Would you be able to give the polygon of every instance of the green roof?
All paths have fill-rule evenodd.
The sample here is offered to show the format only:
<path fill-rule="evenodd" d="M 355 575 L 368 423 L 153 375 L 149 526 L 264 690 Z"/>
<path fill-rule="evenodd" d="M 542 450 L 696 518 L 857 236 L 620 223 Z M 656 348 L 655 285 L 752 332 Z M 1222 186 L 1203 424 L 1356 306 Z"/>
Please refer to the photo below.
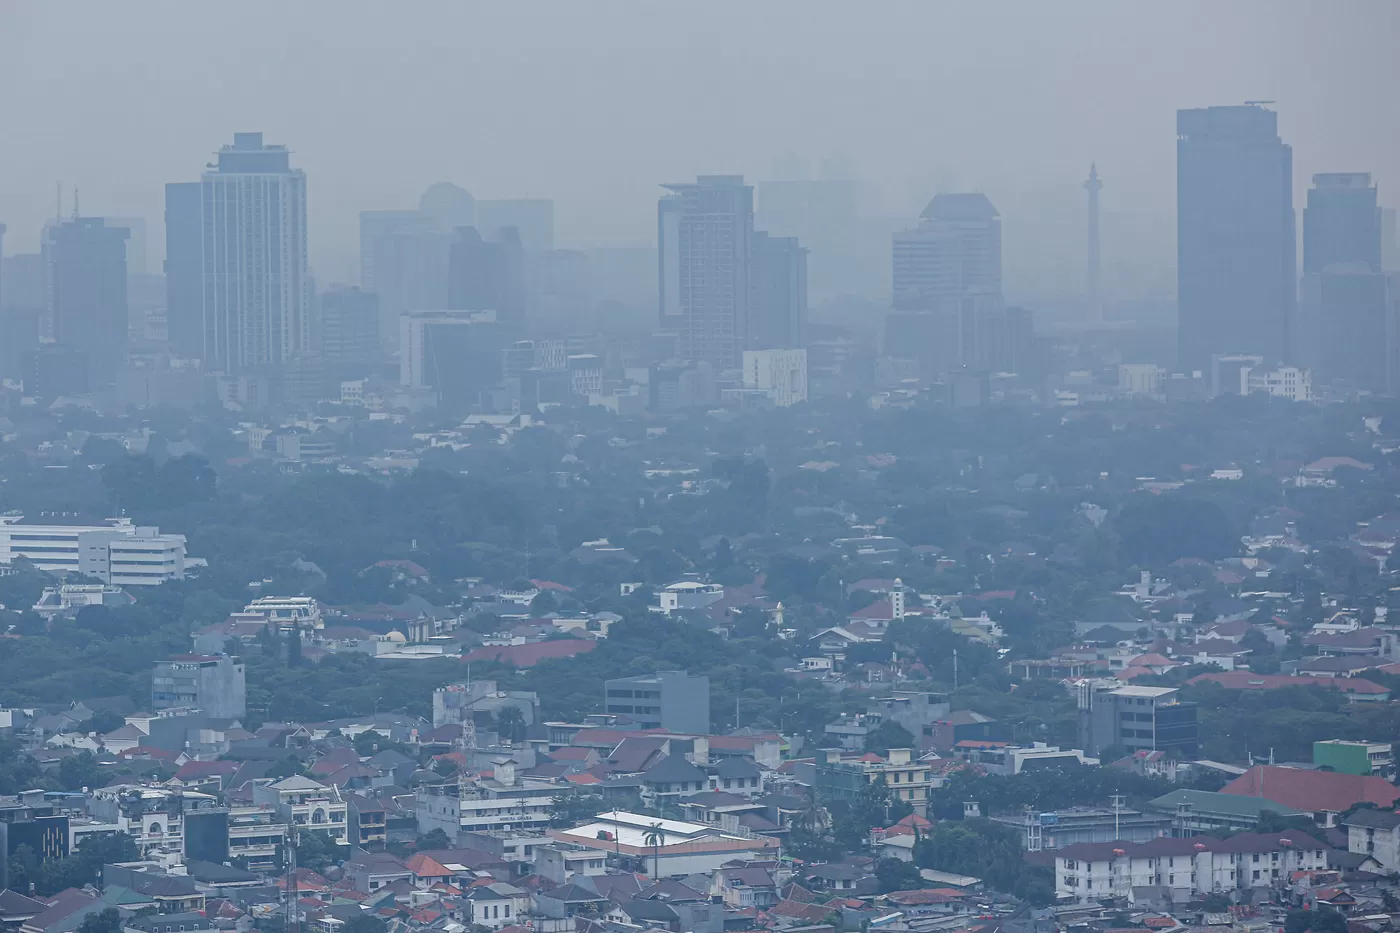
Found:
<path fill-rule="evenodd" d="M 1311 815 L 1266 798 L 1187 789 L 1178 789 L 1150 801 L 1148 805 L 1153 809 L 1174 815 L 1179 804 L 1188 803 L 1193 814 L 1256 820 L 1262 811 L 1270 810 L 1284 817 Z"/>

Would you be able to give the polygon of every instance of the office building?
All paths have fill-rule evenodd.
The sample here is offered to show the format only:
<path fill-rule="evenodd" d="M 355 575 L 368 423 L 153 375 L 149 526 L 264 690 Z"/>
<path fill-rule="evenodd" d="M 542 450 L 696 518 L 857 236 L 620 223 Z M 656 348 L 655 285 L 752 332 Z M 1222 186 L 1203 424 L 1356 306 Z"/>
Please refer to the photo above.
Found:
<path fill-rule="evenodd" d="M 665 185 L 669 193 L 661 198 L 658 205 L 660 329 L 679 334 L 679 354 L 684 361 L 708 363 L 717 370 L 738 368 L 742 352 L 748 345 L 751 295 L 750 276 L 751 241 L 753 237 L 753 191 L 740 176 L 699 176 L 695 183 Z"/>
<path fill-rule="evenodd" d="M 1377 191 L 1369 173 L 1324 173 L 1313 175 L 1313 186 L 1307 193 L 1307 203 L 1304 212 L 1303 249 L 1303 271 L 1305 276 L 1320 273 L 1330 266 L 1360 264 L 1378 271 L 1382 268 L 1381 243 L 1382 220 Z"/>
<path fill-rule="evenodd" d="M 0 379 L 24 379 L 25 360 L 39 349 L 41 311 L 37 309 L 0 309 Z"/>
<path fill-rule="evenodd" d="M 378 361 L 381 357 L 379 336 L 380 330 L 378 295 L 350 286 L 333 286 L 320 296 L 320 350 L 322 358 L 329 364 L 340 367 L 351 366 L 365 367 Z"/>
<path fill-rule="evenodd" d="M 452 310 L 480 312 L 494 310 L 498 324 L 522 330 L 525 323 L 525 287 L 523 250 L 518 229 L 513 227 L 499 228 L 490 239 L 484 238 L 476 228 L 468 226 L 456 229 L 449 252 L 448 295 L 447 307 Z"/>
<path fill-rule="evenodd" d="M 21 846 L 27 846 L 42 862 L 55 861 L 67 857 L 70 851 L 70 828 L 68 816 L 61 813 L 46 799 L 41 790 L 22 793 L 0 804 L 0 891 L 9 890 L 9 863 Z"/>
<path fill-rule="evenodd" d="M 985 195 L 977 193 L 935 195 L 922 213 L 917 228 L 894 234 L 892 256 L 893 307 L 896 313 L 914 312 L 928 317 L 924 322 L 899 320 L 898 330 L 918 342 L 906 345 L 899 355 L 940 367 L 924 373 L 925 378 L 933 378 L 957 366 L 985 368 L 983 357 L 990 356 L 988 329 L 994 318 L 1004 312 L 1002 291 L 1001 230 L 999 214 Z M 983 353 L 978 352 L 979 333 L 983 334 Z"/>
<path fill-rule="evenodd" d="M 147 225 L 145 218 L 137 217 L 121 217 L 107 216 L 103 218 L 107 227 L 124 229 L 128 231 L 126 242 L 126 262 L 128 275 L 133 277 L 149 275 Z"/>
<path fill-rule="evenodd" d="M 1378 775 L 1389 780 L 1394 778 L 1396 763 L 1393 744 L 1389 742 L 1373 742 L 1332 739 L 1313 742 L 1313 762 L 1316 766 L 1329 768 L 1335 772 L 1365 776 Z"/>
<path fill-rule="evenodd" d="M 64 396 L 82 395 L 90 391 L 88 355 L 83 351 L 47 343 L 22 355 L 21 364 L 25 395 L 45 403 Z"/>
<path fill-rule="evenodd" d="M 532 252 L 547 252 L 555 249 L 554 202 L 548 199 L 515 199 L 477 200 L 475 226 L 489 238 L 494 238 L 502 229 L 515 228 L 518 232 L 518 239 L 525 250 Z"/>
<path fill-rule="evenodd" d="M 690 676 L 683 671 L 661 671 L 654 674 L 608 680 L 604 683 L 605 713 L 629 716 L 639 729 L 664 729 L 672 733 L 706 735 L 710 734 L 710 690 L 708 676 Z"/>
<path fill-rule="evenodd" d="M 422 211 L 363 211 L 360 215 L 361 288 L 379 295 L 381 342 L 386 346 L 396 346 L 399 338 L 399 316 L 405 312 L 430 308 L 443 308 L 448 306 L 448 270 L 453 228 L 438 227 L 438 220 Z"/>
<path fill-rule="evenodd" d="M 807 252 L 794 237 L 775 237 L 761 231 L 754 233 L 751 242 L 750 274 L 751 292 L 748 349 L 765 350 L 805 348 L 807 316 Z"/>
<path fill-rule="evenodd" d="M 743 356 L 743 384 L 745 389 L 764 391 L 776 407 L 787 407 L 807 400 L 807 353 L 805 349 L 774 349 L 770 350 L 745 350 Z"/>
<path fill-rule="evenodd" d="M 190 654 L 177 656 L 169 660 L 156 662 L 153 673 L 152 708 L 156 711 L 172 708 L 198 710 L 208 717 L 219 719 L 236 719 L 246 715 L 246 681 L 244 664 L 241 658 L 224 655 L 204 655 Z"/>
<path fill-rule="evenodd" d="M 1086 681 L 1078 686 L 1078 697 L 1080 744 L 1086 754 L 1098 757 L 1106 748 L 1118 748 L 1130 753 L 1141 750 L 1169 752 L 1181 759 L 1195 756 L 1199 747 L 1197 708 L 1195 704 L 1181 701 L 1178 688 L 1135 686 L 1100 689 Z"/>
<path fill-rule="evenodd" d="M 407 388 L 433 390 L 439 406 L 456 411 L 473 409 L 480 405 L 482 394 L 501 382 L 503 351 L 508 344 L 509 332 L 498 323 L 492 311 L 437 310 L 408 312 L 402 315 L 399 342 L 400 384 Z"/>
<path fill-rule="evenodd" d="M 304 172 L 290 166 L 290 152 L 283 146 L 265 144 L 261 133 L 236 133 L 232 144 L 219 150 L 215 166 L 203 174 L 201 184 L 203 361 L 206 370 L 235 374 L 274 369 L 310 350 L 310 285 L 307 254 L 306 179 Z"/>
<path fill-rule="evenodd" d="M 102 218 L 75 218 L 51 228 L 49 241 L 51 266 L 50 311 L 54 337 L 59 346 L 85 354 L 90 389 L 112 384 L 125 360 L 128 332 L 128 307 L 126 245 L 128 229 L 120 227 L 108 227 Z"/>
<path fill-rule="evenodd" d="M 164 263 L 168 341 L 173 355 L 185 359 L 202 359 L 204 352 L 204 334 L 203 311 L 204 293 L 202 184 L 198 182 L 169 183 L 165 187 L 165 258 Z"/>
<path fill-rule="evenodd" d="M 1178 319 L 1179 365 L 1184 371 L 1206 370 L 1213 354 L 1259 355 L 1270 365 L 1289 360 L 1296 289 L 1295 226 L 1292 198 L 1292 151 L 1278 136 L 1276 113 L 1254 104 L 1177 111 L 1178 215 Z"/>
<path fill-rule="evenodd" d="M 0 565 L 8 565 L 17 557 L 24 557 L 39 569 L 52 573 L 75 572 L 96 578 L 102 583 L 123 586 L 151 585 L 184 578 L 186 566 L 185 539 L 183 535 L 161 534 L 157 527 L 136 525 L 128 518 L 109 519 L 103 525 L 92 525 L 26 522 L 22 515 L 0 515 Z"/>
<path fill-rule="evenodd" d="M 1314 175 L 1304 215 L 1304 255 L 1298 350 L 1300 362 L 1316 369 L 1320 381 L 1350 389 L 1377 392 L 1390 391 L 1396 377 L 1395 341 L 1388 284 L 1382 266 L 1382 217 L 1375 188 L 1368 173 L 1331 173 Z"/>
<path fill-rule="evenodd" d="M 852 168 L 838 159 L 825 160 L 817 177 L 811 177 L 805 164 L 798 160 L 774 166 L 773 179 L 757 182 L 756 225 L 778 238 L 798 238 L 813 258 L 810 283 L 813 293 L 824 297 L 861 293 L 872 283 L 862 266 L 861 220 L 858 209 L 858 184 Z"/>

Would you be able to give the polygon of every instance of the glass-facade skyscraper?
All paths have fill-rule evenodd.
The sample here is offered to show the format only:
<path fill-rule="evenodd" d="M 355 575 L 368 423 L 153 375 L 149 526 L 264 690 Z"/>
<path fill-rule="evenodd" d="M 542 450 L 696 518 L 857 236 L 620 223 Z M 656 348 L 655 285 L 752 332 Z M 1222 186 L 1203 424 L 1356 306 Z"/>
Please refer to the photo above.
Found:
<path fill-rule="evenodd" d="M 1184 371 L 1208 371 L 1214 354 L 1248 354 L 1262 356 L 1268 366 L 1291 357 L 1290 331 L 1296 302 L 1296 246 L 1292 188 L 1292 150 L 1278 136 L 1276 113 L 1258 104 L 1177 111 L 1179 364 Z"/>

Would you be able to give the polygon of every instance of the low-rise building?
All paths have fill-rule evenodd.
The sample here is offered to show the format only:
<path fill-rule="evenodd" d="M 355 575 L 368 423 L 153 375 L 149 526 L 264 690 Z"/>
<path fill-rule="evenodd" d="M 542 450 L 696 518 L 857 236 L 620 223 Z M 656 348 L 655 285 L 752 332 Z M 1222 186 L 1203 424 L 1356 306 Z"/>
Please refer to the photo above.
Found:
<path fill-rule="evenodd" d="M 843 757 L 836 750 L 818 749 L 813 765 L 816 795 L 824 799 L 855 799 L 870 791 L 870 785 L 883 781 L 892 799 L 909 803 L 916 813 L 922 815 L 926 807 L 931 780 L 929 763 L 915 758 L 911 749 L 890 749 L 887 758 L 873 753 Z"/>
<path fill-rule="evenodd" d="M 208 655 L 186 654 L 155 663 L 152 684 L 152 708 L 157 711 L 168 709 L 184 709 L 197 710 L 210 717 L 221 719 L 237 719 L 246 715 L 246 680 L 245 667 L 241 658 L 224 655 Z"/>
<path fill-rule="evenodd" d="M 252 799 L 254 804 L 273 808 L 281 818 L 298 829 L 326 832 L 335 843 L 343 845 L 348 844 L 347 835 L 348 820 L 347 805 L 337 786 L 325 785 L 304 776 L 294 775 L 269 784 L 257 784 L 253 786 Z"/>
<path fill-rule="evenodd" d="M 79 573 L 115 586 L 147 586 L 184 578 L 187 566 L 186 543 L 184 535 L 161 534 L 155 526 L 137 526 L 128 518 L 113 518 L 99 525 L 53 522 L 26 522 L 23 515 L 12 513 L 0 516 L 0 565 L 8 565 L 17 557 L 24 557 L 39 569 L 52 573 Z"/>
<path fill-rule="evenodd" d="M 589 822 L 570 829 L 551 829 L 548 834 L 560 842 L 579 846 L 600 848 L 615 858 L 623 856 L 645 863 L 657 877 L 713 872 L 731 860 L 777 855 L 779 840 L 763 836 L 746 836 L 727 832 L 702 824 L 670 820 L 622 811 L 611 811 L 599 815 Z"/>
<path fill-rule="evenodd" d="M 1143 843 L 1119 842 L 1078 844 L 1054 851 L 1056 896 L 1087 903 L 1110 897 L 1122 897 L 1132 904 L 1150 891 L 1172 890 L 1183 900 L 1213 892 L 1226 893 L 1271 887 L 1287 881 L 1292 872 L 1322 870 L 1327 867 L 1325 844 L 1302 833 L 1245 834 L 1222 839 L 1204 835 L 1190 839 L 1162 838 Z"/>
<path fill-rule="evenodd" d="M 1369 809 L 1359 809 L 1346 819 L 1344 825 L 1347 831 L 1348 851 L 1373 858 L 1388 872 L 1400 871 L 1400 813 Z"/>

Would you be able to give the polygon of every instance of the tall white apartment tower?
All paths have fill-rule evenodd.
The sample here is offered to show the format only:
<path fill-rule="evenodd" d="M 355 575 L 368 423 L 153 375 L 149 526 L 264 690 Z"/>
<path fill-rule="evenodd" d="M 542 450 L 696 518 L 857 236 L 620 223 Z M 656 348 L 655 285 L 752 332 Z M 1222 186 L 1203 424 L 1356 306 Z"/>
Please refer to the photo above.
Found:
<path fill-rule="evenodd" d="M 201 179 L 204 366 L 207 370 L 237 373 L 274 368 L 311 349 L 310 284 L 308 270 L 306 179 L 303 171 L 291 168 L 287 147 L 265 145 L 262 133 L 235 133 L 233 144 L 224 146 Z"/>

